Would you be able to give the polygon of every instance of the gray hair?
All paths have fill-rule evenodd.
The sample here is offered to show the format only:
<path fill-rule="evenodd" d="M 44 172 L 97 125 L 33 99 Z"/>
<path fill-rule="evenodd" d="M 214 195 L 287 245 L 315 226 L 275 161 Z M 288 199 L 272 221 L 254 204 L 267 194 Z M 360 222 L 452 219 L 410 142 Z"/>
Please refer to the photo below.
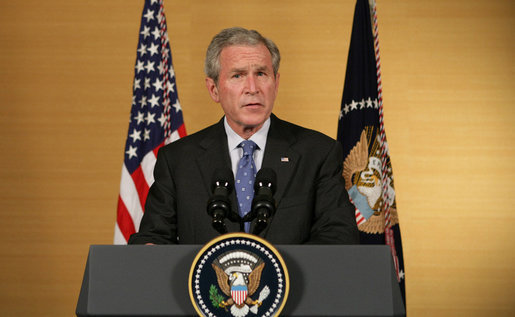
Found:
<path fill-rule="evenodd" d="M 226 28 L 216 35 L 214 37 L 208 47 L 206 54 L 205 65 L 204 69 L 207 76 L 215 81 L 217 84 L 220 71 L 220 55 L 223 48 L 234 45 L 240 45 L 255 46 L 260 44 L 264 44 L 270 52 L 272 57 L 272 63 L 274 75 L 277 75 L 280 62 L 280 53 L 278 48 L 273 41 L 264 37 L 258 32 L 254 30 L 249 30 L 240 27 Z"/>

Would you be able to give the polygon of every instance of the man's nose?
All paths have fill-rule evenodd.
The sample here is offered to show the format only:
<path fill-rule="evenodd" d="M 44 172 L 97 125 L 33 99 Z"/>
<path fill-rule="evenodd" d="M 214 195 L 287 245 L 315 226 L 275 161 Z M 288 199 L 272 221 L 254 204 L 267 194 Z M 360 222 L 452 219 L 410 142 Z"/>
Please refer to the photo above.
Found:
<path fill-rule="evenodd" d="M 257 85 L 257 81 L 255 76 L 253 75 L 249 75 L 248 77 L 247 75 L 246 86 L 246 92 L 250 94 L 254 94 L 258 93 Z"/>

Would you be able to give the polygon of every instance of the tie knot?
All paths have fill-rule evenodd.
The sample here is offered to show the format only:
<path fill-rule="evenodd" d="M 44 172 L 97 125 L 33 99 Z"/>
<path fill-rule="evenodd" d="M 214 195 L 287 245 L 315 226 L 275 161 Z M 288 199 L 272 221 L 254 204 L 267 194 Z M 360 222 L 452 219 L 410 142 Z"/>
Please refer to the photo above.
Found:
<path fill-rule="evenodd" d="M 243 147 L 243 155 L 252 155 L 257 146 L 253 141 L 249 140 L 244 140 L 246 141 L 242 141 L 239 145 L 242 149 Z"/>

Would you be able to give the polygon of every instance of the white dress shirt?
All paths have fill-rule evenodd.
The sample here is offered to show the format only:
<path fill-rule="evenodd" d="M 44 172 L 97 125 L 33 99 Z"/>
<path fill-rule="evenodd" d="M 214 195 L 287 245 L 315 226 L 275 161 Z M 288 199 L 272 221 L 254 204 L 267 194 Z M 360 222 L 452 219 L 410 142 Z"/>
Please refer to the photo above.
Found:
<path fill-rule="evenodd" d="M 244 139 L 235 132 L 229 125 L 227 121 L 226 117 L 224 117 L 224 125 L 227 136 L 228 144 L 228 148 L 231 160 L 231 165 L 234 177 L 236 175 L 238 163 L 243 155 L 243 149 L 237 146 L 241 143 Z M 263 125 L 260 130 L 253 134 L 249 139 L 256 143 L 258 147 L 253 153 L 253 157 L 256 167 L 256 172 L 259 171 L 262 165 L 266 143 L 268 133 L 270 125 L 270 118 L 268 118 Z"/>

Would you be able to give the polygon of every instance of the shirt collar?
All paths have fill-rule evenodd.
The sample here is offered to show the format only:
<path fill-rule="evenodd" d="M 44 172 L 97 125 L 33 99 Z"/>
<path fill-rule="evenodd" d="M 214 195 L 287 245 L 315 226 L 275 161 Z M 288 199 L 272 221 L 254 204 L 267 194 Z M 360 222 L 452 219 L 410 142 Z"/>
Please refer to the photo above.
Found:
<path fill-rule="evenodd" d="M 264 123 L 262 127 L 258 131 L 252 135 L 249 139 L 256 143 L 260 150 L 264 150 L 266 143 L 268 133 L 270 126 L 270 116 Z M 227 135 L 228 142 L 228 146 L 231 151 L 238 147 L 241 142 L 245 140 L 234 131 L 229 125 L 225 116 L 224 117 L 224 123 L 225 131 Z"/>

